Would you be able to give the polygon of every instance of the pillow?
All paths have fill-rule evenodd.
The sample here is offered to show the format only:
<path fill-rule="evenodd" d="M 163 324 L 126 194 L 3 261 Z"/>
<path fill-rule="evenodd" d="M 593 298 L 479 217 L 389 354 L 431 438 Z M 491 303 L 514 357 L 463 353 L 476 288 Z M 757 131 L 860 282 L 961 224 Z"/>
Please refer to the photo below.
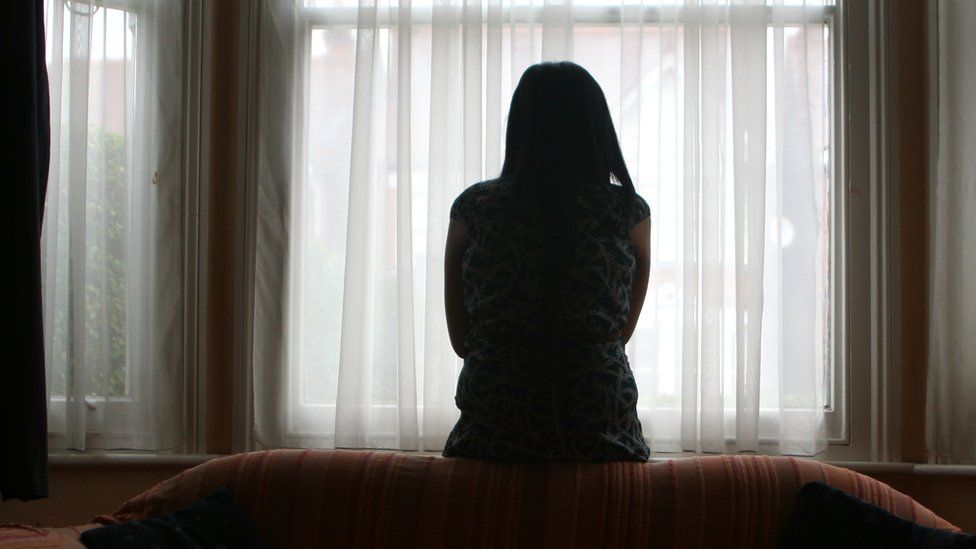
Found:
<path fill-rule="evenodd" d="M 88 548 L 158 547 L 163 548 L 213 548 L 226 547 L 259 549 L 268 547 L 261 539 L 254 524 L 241 507 L 236 504 L 228 490 L 222 487 L 211 494 L 185 507 L 159 517 L 132 521 L 89 530 L 82 533 L 80 540 Z"/>
<path fill-rule="evenodd" d="M 872 548 L 960 548 L 976 548 L 976 535 L 958 533 L 926 527 L 901 518 L 885 510 L 823 483 L 811 482 L 803 486 L 798 495 L 795 509 L 780 544 L 781 549 L 803 549 L 826 548 L 836 549 L 853 548 L 865 549 Z"/>

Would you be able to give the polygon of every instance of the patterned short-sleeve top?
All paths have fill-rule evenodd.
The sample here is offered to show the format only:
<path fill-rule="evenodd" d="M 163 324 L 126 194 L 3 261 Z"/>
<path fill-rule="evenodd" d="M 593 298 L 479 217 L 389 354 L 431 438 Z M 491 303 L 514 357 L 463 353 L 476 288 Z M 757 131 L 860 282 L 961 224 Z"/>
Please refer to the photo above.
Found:
<path fill-rule="evenodd" d="M 462 267 L 465 306 L 472 326 L 465 339 L 466 358 L 459 377 L 455 401 L 462 414 L 447 440 L 443 455 L 510 461 L 556 460 L 581 461 L 646 460 L 649 454 L 636 412 L 637 388 L 619 335 L 629 317 L 631 285 L 637 267 L 629 230 L 650 215 L 648 203 L 638 195 L 628 195 L 620 185 L 593 186 L 579 193 L 576 212 L 578 236 L 557 310 L 546 310 L 540 298 L 550 281 L 541 262 L 549 243 L 535 216 L 531 215 L 512 177 L 480 182 L 464 190 L 451 205 L 451 218 L 465 223 L 469 236 Z M 557 337 L 543 331 L 543 325 L 558 325 Z"/>

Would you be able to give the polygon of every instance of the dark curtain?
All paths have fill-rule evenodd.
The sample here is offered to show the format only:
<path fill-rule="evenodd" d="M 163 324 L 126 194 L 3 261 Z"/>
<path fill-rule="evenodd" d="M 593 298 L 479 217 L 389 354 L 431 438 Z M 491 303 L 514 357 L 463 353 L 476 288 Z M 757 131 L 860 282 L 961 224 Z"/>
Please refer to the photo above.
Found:
<path fill-rule="evenodd" d="M 40 235 L 48 171 L 50 137 L 48 81 L 45 63 L 44 25 L 42 0 L 0 0 L 0 73 L 4 80 L 0 90 L 0 171 L 3 175 L 0 209 L 7 249 L 2 258 L 9 281 L 0 285 L 5 320 L 3 354 L 0 378 L 0 498 L 28 500 L 48 495 L 47 418 L 41 295 Z"/>

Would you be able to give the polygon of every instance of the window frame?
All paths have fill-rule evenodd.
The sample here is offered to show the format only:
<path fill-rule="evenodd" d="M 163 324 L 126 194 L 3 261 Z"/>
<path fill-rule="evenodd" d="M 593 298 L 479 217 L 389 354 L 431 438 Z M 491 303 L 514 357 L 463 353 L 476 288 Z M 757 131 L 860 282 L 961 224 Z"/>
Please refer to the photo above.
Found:
<path fill-rule="evenodd" d="M 894 439 L 898 363 L 892 333 L 899 304 L 891 299 L 892 260 L 897 251 L 896 232 L 891 227 L 893 184 L 881 184 L 894 162 L 886 152 L 892 147 L 885 116 L 889 86 L 883 52 L 888 24 L 884 0 L 836 0 L 835 5 L 824 8 L 830 29 L 831 66 L 831 213 L 829 303 L 831 315 L 829 401 L 825 414 L 829 447 L 817 459 L 859 461 L 891 460 L 897 456 Z M 353 7 L 301 8 L 299 64 L 308 76 L 308 44 L 314 27 L 355 27 L 359 8 Z M 644 23 L 674 20 L 674 6 L 595 6 L 576 7 L 582 23 L 618 22 L 621 16 Z M 520 22 L 542 22 L 543 6 L 519 6 L 503 11 L 504 21 L 513 16 Z M 379 12 L 379 26 L 396 25 L 396 7 Z M 313 424 L 335 413 L 335 404 L 304 404 L 310 408 L 322 408 Z M 287 431 L 287 438 L 326 440 L 330 437 L 297 430 Z M 432 10 L 422 9 L 413 16 L 413 23 L 429 21 Z M 793 20 L 802 20 L 802 7 L 786 7 Z M 244 428 L 249 442 L 254 420 L 248 412 Z M 289 372 L 288 394 L 294 394 L 294 372 Z M 253 67 L 255 42 L 251 39 L 249 59 Z M 253 234 L 253 221 L 247 218 L 247 234 Z M 455 9 L 459 23 L 464 13 L 460 6 Z M 761 440 L 761 447 L 769 448 L 770 440 Z M 289 331 L 288 339 L 294 342 L 294 330 Z"/>
<path fill-rule="evenodd" d="M 110 441 L 116 438 L 130 439 L 139 438 L 149 441 L 152 437 L 148 425 L 116 435 L 108 427 L 106 418 L 119 417 L 140 417 L 139 403 L 145 400 L 145 388 L 140 381 L 141 373 L 134 371 L 128 359 L 125 366 L 126 372 L 126 394 L 93 398 L 85 397 L 86 412 L 86 439 L 95 445 L 100 443 L 112 445 Z M 146 33 L 139 30 L 139 20 L 144 17 L 142 13 L 144 2 L 129 3 L 110 0 L 96 4 L 96 9 L 108 9 L 132 13 L 136 19 L 135 39 L 133 61 L 136 66 L 133 76 L 133 89 L 144 90 L 149 82 L 144 67 L 145 63 L 138 62 L 139 55 L 147 48 L 143 45 Z M 49 443 L 56 451 L 67 451 L 72 437 L 67 432 L 48 430 Z M 66 422 L 67 418 L 60 406 L 49 407 L 49 420 Z M 95 3 L 73 0 L 57 0 L 57 4 L 62 11 L 72 9 L 67 5 L 72 2 L 88 5 Z M 141 147 L 139 136 L 134 134 L 128 144 L 134 149 Z M 68 397 L 50 396 L 48 402 L 66 403 Z M 138 105 L 144 92 L 140 92 L 134 99 L 134 105 Z M 67 320 L 68 330 L 72 329 L 72 317 Z M 99 414 L 99 404 L 104 404 L 105 410 Z M 136 159 L 141 158 L 137 153 Z"/>
<path fill-rule="evenodd" d="M 900 300 L 896 298 L 898 249 L 896 200 L 899 186 L 893 136 L 896 114 L 889 107 L 892 85 L 889 79 L 889 49 L 893 7 L 883 0 L 838 0 L 838 16 L 843 24 L 837 38 L 841 54 L 835 68 L 844 78 L 835 80 L 843 87 L 833 95 L 838 98 L 835 129 L 840 132 L 842 157 L 836 163 L 841 187 L 838 194 L 843 201 L 837 217 L 842 234 L 841 246 L 834 246 L 843 269 L 836 269 L 838 295 L 834 306 L 845 308 L 838 313 L 835 308 L 835 333 L 834 358 L 844 362 L 844 371 L 832 381 L 846 405 L 829 419 L 840 434 L 831 440 L 825 459 L 849 461 L 897 461 L 900 457 L 899 440 L 899 389 L 900 367 L 897 328 Z"/>
<path fill-rule="evenodd" d="M 183 379 L 181 397 L 183 443 L 176 447 L 150 452 L 154 454 L 194 454 L 204 447 L 199 443 L 198 412 L 203 407 L 198 398 L 198 358 L 200 354 L 199 303 L 205 292 L 199 281 L 206 263 L 201 242 L 201 228 L 206 226 L 206 218 L 202 217 L 201 200 L 205 195 L 201 181 L 202 89 L 206 79 L 203 73 L 203 40 L 204 8 L 200 3 L 182 0 L 183 24 L 183 85 L 180 114 L 183 143 L 180 157 L 183 188 L 180 194 L 182 214 L 176 237 L 180 238 L 182 267 L 182 310 L 179 329 L 182 346 L 180 354 Z M 130 371 L 131 363 L 126 363 L 126 395 L 101 397 L 95 402 L 86 397 L 86 453 L 132 453 L 124 444 L 114 444 L 112 440 L 143 441 L 148 445 L 156 436 L 150 426 L 151 409 L 143 408 L 148 401 L 148 375 L 141 371 Z M 99 0 L 97 7 L 131 12 L 136 16 L 134 89 L 140 94 L 134 98 L 134 112 L 144 112 L 143 103 L 147 101 L 152 79 L 140 57 L 150 50 L 144 42 L 149 39 L 146 32 L 139 32 L 139 18 L 144 19 L 151 0 Z M 51 455 L 74 454 L 70 447 L 71 435 L 66 432 L 49 430 L 48 437 Z M 144 417 L 136 427 L 123 431 L 111 431 L 108 427 L 113 417 Z M 144 136 L 134 132 L 132 148 L 144 151 L 149 145 Z M 92 0 L 56 0 L 63 11 L 69 2 L 92 5 Z M 61 418 L 60 407 L 48 407 L 49 416 Z M 48 396 L 48 402 L 66 402 L 66 397 Z M 119 449 L 101 450 L 90 446 L 119 446 Z M 141 162 L 144 152 L 138 152 L 135 162 Z M 99 403 L 105 404 L 105 411 L 98 413 Z"/>

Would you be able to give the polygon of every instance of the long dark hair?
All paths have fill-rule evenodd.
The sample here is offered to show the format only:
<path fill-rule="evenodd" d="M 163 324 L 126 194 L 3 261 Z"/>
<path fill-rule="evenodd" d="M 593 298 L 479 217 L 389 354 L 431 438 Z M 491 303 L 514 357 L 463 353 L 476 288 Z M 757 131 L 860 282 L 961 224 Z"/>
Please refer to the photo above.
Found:
<path fill-rule="evenodd" d="M 543 62 L 530 66 L 523 74 L 513 94 L 507 125 L 505 158 L 500 176 L 513 178 L 524 203 L 539 221 L 546 234 L 547 246 L 543 248 L 542 266 L 549 280 L 544 285 L 543 305 L 549 320 L 559 322 L 556 313 L 578 239 L 577 200 L 580 193 L 607 187 L 616 179 L 629 199 L 635 195 L 634 186 L 624 161 L 605 96 L 599 85 L 588 71 L 574 62 Z M 559 330 L 555 325 L 547 325 L 544 330 L 551 332 Z"/>

